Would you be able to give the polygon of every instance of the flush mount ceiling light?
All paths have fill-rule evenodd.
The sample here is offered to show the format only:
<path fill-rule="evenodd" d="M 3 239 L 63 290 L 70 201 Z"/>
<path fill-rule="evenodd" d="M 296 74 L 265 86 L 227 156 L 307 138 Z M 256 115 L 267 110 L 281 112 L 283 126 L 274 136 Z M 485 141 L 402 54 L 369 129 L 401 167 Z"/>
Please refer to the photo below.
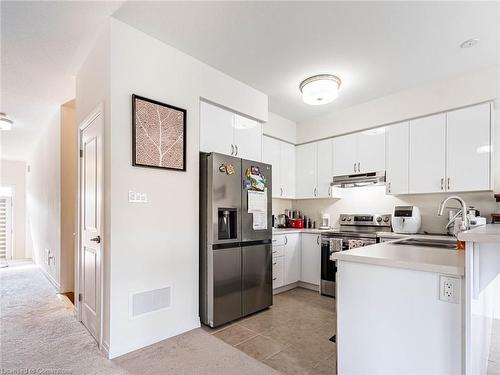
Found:
<path fill-rule="evenodd" d="M 475 38 L 471 39 L 469 39 L 465 41 L 460 44 L 460 48 L 470 48 L 476 45 L 479 41 L 479 39 Z"/>
<path fill-rule="evenodd" d="M 11 130 L 13 122 L 13 121 L 9 119 L 5 113 L 1 112 L 0 113 L 0 131 L 4 131 Z"/>
<path fill-rule="evenodd" d="M 304 102 L 311 105 L 320 105 L 329 103 L 337 98 L 339 89 L 342 81 L 336 76 L 328 74 L 322 74 L 310 77 L 301 82 L 299 87 Z"/>

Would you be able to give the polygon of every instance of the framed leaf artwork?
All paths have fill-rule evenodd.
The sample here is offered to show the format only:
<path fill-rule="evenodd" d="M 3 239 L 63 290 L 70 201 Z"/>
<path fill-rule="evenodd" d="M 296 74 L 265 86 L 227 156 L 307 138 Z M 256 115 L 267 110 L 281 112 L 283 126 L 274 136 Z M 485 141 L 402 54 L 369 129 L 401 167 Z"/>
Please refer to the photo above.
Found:
<path fill-rule="evenodd" d="M 175 170 L 186 171 L 186 110 L 150 99 L 133 94 L 132 97 L 132 165 L 136 166 Z"/>

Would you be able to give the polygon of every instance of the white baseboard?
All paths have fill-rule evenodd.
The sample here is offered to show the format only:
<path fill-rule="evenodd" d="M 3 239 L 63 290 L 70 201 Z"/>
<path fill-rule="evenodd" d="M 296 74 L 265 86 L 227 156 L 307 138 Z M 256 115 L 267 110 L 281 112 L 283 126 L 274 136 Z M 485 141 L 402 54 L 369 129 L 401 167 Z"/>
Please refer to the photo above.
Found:
<path fill-rule="evenodd" d="M 52 275 L 47 272 L 43 267 L 38 264 L 37 265 L 40 270 L 41 270 L 44 275 L 54 287 L 55 288 L 57 293 L 60 293 L 60 288 L 61 290 L 60 284 L 54 279 Z"/>
<path fill-rule="evenodd" d="M 279 294 L 293 289 L 299 287 L 314 291 L 319 292 L 319 286 L 314 284 L 312 284 L 305 282 L 300 281 L 290 284 L 277 288 L 273 289 L 273 295 Z"/>
<path fill-rule="evenodd" d="M 101 349 L 101 351 L 104 355 L 106 358 L 111 359 L 110 357 L 109 350 L 109 343 L 105 341 L 103 341 Z"/>

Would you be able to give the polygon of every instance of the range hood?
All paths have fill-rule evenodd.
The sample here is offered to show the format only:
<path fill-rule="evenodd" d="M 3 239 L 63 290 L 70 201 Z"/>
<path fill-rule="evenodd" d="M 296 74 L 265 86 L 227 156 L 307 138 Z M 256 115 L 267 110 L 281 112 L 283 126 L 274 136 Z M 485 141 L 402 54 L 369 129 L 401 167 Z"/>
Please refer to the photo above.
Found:
<path fill-rule="evenodd" d="M 344 188 L 351 187 L 381 185 L 385 184 L 386 180 L 386 175 L 385 171 L 380 171 L 376 172 L 364 173 L 357 174 L 338 176 L 334 176 L 332 181 L 330 185 Z"/>

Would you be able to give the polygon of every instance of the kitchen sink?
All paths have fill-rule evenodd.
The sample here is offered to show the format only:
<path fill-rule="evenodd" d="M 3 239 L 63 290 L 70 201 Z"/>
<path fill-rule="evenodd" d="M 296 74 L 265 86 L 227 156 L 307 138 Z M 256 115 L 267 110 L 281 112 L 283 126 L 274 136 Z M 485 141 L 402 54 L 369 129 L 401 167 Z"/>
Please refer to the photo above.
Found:
<path fill-rule="evenodd" d="M 399 244 L 416 246 L 431 247 L 436 247 L 445 249 L 449 249 L 456 250 L 457 248 L 456 243 L 451 241 L 445 240 L 436 239 L 418 238 L 408 238 L 391 242 L 391 244 Z"/>

